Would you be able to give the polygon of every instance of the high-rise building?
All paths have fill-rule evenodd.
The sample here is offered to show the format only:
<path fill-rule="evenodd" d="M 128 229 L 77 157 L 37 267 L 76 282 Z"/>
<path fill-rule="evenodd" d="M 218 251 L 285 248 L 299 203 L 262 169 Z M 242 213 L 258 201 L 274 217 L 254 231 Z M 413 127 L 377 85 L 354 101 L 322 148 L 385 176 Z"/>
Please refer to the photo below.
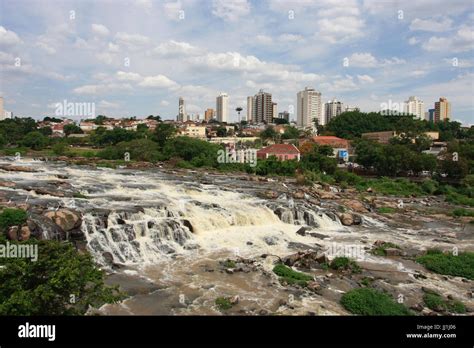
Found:
<path fill-rule="evenodd" d="M 278 117 L 278 113 L 277 104 L 276 102 L 272 102 L 272 120 Z"/>
<path fill-rule="evenodd" d="M 435 109 L 428 109 L 428 110 L 425 114 L 425 119 L 430 122 L 434 122 L 435 118 Z"/>
<path fill-rule="evenodd" d="M 216 99 L 216 112 L 217 120 L 220 122 L 227 122 L 228 118 L 228 95 L 225 93 L 221 93 Z"/>
<path fill-rule="evenodd" d="M 415 115 L 417 119 L 421 119 L 420 120 L 424 119 L 425 114 L 424 113 L 424 105 L 423 101 L 422 101 L 415 96 L 410 96 L 408 100 L 405 103 L 405 112 L 408 114 Z"/>
<path fill-rule="evenodd" d="M 179 97 L 179 107 L 177 121 L 179 122 L 183 122 L 187 120 L 186 112 L 185 107 L 185 102 L 183 98 L 181 97 Z"/>
<path fill-rule="evenodd" d="M 325 104 L 325 124 L 329 123 L 331 119 L 338 116 L 343 112 L 344 112 L 343 103 L 339 101 L 337 101 L 334 97 L 334 99 L 326 103 Z"/>
<path fill-rule="evenodd" d="M 208 108 L 205 112 L 205 121 L 207 122 L 214 118 L 214 109 L 210 108 Z"/>
<path fill-rule="evenodd" d="M 255 112 L 255 98 L 251 96 L 248 96 L 247 99 L 247 117 L 246 121 L 250 124 L 254 122 L 255 120 L 254 114 Z"/>
<path fill-rule="evenodd" d="M 255 108 L 254 115 L 254 122 L 259 123 L 264 123 L 262 122 L 271 123 L 273 116 L 273 111 L 272 94 L 260 90 L 254 97 L 255 102 L 254 103 Z"/>
<path fill-rule="evenodd" d="M 435 109 L 434 122 L 446 121 L 450 119 L 451 117 L 451 104 L 445 97 L 441 97 L 440 96 L 439 101 L 435 102 Z"/>
<path fill-rule="evenodd" d="M 285 120 L 289 123 L 290 119 L 290 115 L 288 111 L 283 111 L 278 114 L 278 118 L 280 119 L 284 119 Z"/>
<path fill-rule="evenodd" d="M 298 92 L 297 97 L 297 126 L 303 128 L 310 127 L 314 126 L 313 120 L 317 119 L 319 125 L 326 125 L 325 120 L 323 116 L 322 110 L 321 93 L 316 91 L 312 88 L 306 87 L 305 90 Z"/>

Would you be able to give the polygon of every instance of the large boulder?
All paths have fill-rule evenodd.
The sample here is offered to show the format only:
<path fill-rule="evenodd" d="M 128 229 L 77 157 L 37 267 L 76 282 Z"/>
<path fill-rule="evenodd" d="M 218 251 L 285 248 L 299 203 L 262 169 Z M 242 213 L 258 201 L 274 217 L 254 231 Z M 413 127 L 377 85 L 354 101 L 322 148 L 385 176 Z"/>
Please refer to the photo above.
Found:
<path fill-rule="evenodd" d="M 361 202 L 357 200 L 349 199 L 343 199 L 340 203 L 347 207 L 353 211 L 361 213 L 365 213 L 369 211 L 368 210 L 365 205 Z"/>
<path fill-rule="evenodd" d="M 359 215 L 345 212 L 339 215 L 339 218 L 341 222 L 344 226 L 358 225 L 362 223 L 362 219 Z"/>
<path fill-rule="evenodd" d="M 76 229 L 80 227 L 82 223 L 82 217 L 80 213 L 73 211 L 69 209 L 60 209 L 56 211 L 49 211 L 44 214 L 44 216 L 50 219 L 64 231 L 67 232 Z"/>

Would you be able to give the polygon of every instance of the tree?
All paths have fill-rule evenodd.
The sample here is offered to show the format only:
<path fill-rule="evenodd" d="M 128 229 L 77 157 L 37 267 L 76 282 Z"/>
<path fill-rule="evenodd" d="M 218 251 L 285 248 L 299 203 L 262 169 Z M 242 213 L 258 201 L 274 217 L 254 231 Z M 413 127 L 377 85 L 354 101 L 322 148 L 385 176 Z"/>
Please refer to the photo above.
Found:
<path fill-rule="evenodd" d="M 165 123 L 159 123 L 156 127 L 153 136 L 153 140 L 158 143 L 158 144 L 162 149 L 170 139 L 174 137 L 177 131 L 175 127 L 173 125 Z"/>
<path fill-rule="evenodd" d="M 227 136 L 227 128 L 222 126 L 218 127 L 216 131 L 217 137 L 223 137 Z"/>
<path fill-rule="evenodd" d="M 29 133 L 23 138 L 22 144 L 27 147 L 29 147 L 34 150 L 40 150 L 47 146 L 48 142 L 48 140 L 43 134 L 38 131 L 34 131 Z"/>
<path fill-rule="evenodd" d="M 150 115 L 146 118 L 150 120 L 155 120 L 159 122 L 161 122 L 161 116 L 157 115 L 156 116 Z"/>
<path fill-rule="evenodd" d="M 389 130 L 392 128 L 389 120 L 387 116 L 383 116 L 378 113 L 365 113 L 358 111 L 352 111 L 348 112 L 344 112 L 340 115 L 330 120 L 330 121 L 326 126 L 324 131 L 332 132 L 339 137 L 349 139 L 360 137 L 362 133 Z"/>
<path fill-rule="evenodd" d="M 56 123 L 60 123 L 64 120 L 58 118 L 46 116 L 46 117 L 43 118 L 43 122 L 51 122 Z"/>
<path fill-rule="evenodd" d="M 157 143 L 151 140 L 147 139 L 136 139 L 126 142 L 121 142 L 115 145 L 107 147 L 98 153 L 98 156 L 105 159 L 114 160 L 123 160 L 126 152 L 130 153 L 130 159 L 136 161 L 143 161 L 154 162 L 164 159 L 160 152 L 159 147 Z"/>
<path fill-rule="evenodd" d="M 282 134 L 282 139 L 298 139 L 299 135 L 299 131 L 296 127 L 292 126 L 289 126 L 285 128 L 285 131 L 283 135 Z"/>
<path fill-rule="evenodd" d="M 52 128 L 50 127 L 43 127 L 38 129 L 44 136 L 48 136 L 52 135 L 53 131 L 52 133 Z"/>
<path fill-rule="evenodd" d="M 90 306 L 98 307 L 105 303 L 111 303 L 120 300 L 122 296 L 117 290 L 104 285 L 104 272 L 96 267 L 91 256 L 87 253 L 78 253 L 71 243 L 52 241 L 41 241 L 29 240 L 27 244 L 36 245 L 38 249 L 38 256 L 36 261 L 26 258 L 0 258 L 0 284 L 0 315 L 24 315 L 28 316 L 47 315 L 84 315 Z M 11 240 L 11 244 L 18 244 Z"/>
<path fill-rule="evenodd" d="M 275 130 L 272 126 L 268 126 L 265 130 L 260 133 L 260 137 L 264 140 L 268 139 L 272 139 L 274 140 L 276 138 L 277 134 Z"/>
<path fill-rule="evenodd" d="M 66 136 L 69 136 L 71 134 L 83 134 L 83 133 L 82 129 L 78 126 L 74 124 L 66 124 L 63 129 Z"/>
<path fill-rule="evenodd" d="M 0 148 L 2 148 L 8 144 L 7 140 L 1 133 L 0 135 Z"/>

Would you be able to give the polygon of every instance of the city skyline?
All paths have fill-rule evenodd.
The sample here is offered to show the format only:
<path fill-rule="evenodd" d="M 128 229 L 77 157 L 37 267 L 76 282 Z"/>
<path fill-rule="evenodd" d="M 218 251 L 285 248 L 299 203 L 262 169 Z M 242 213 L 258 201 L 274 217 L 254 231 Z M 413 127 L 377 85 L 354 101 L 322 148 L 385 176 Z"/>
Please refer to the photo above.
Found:
<path fill-rule="evenodd" d="M 204 115 L 205 109 L 214 107 L 220 90 L 229 94 L 229 122 L 237 121 L 236 106 L 242 106 L 246 115 L 247 97 L 261 89 L 272 94 L 272 99 L 281 111 L 294 110 L 290 118 L 296 121 L 296 94 L 307 85 L 322 93 L 323 103 L 336 98 L 346 105 L 358 106 L 363 111 L 380 111 L 382 103 L 394 102 L 403 103 L 410 96 L 416 96 L 424 102 L 425 111 L 432 109 L 441 96 L 452 102 L 451 118 L 466 124 L 473 123 L 473 28 L 474 12 L 469 1 L 455 1 L 444 7 L 443 16 L 433 3 L 400 1 L 391 5 L 381 6 L 374 1 L 354 1 L 340 5 L 332 1 L 313 2 L 269 1 L 129 1 L 105 2 L 92 5 L 75 1 L 56 2 L 4 1 L 0 22 L 0 59 L 2 79 L 0 91 L 5 101 L 4 108 L 19 116 L 41 117 L 54 114 L 54 104 L 64 100 L 96 103 L 96 113 L 111 116 L 143 116 L 160 113 L 166 119 L 176 119 L 178 99 L 181 95 L 186 101 L 186 113 Z"/>

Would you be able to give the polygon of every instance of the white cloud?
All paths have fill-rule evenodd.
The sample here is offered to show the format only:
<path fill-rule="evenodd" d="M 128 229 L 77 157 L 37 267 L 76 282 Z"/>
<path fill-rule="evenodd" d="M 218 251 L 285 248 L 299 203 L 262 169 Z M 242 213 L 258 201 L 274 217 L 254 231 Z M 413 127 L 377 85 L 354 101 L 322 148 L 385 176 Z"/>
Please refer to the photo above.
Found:
<path fill-rule="evenodd" d="M 109 102 L 105 100 L 101 100 L 98 105 L 98 107 L 106 109 L 116 109 L 120 107 L 120 105 L 119 103 Z"/>
<path fill-rule="evenodd" d="M 200 51 L 198 48 L 186 42 L 180 42 L 172 40 L 163 43 L 156 47 L 153 51 L 153 53 L 164 56 L 190 55 L 198 54 Z"/>
<path fill-rule="evenodd" d="M 7 46 L 14 45 L 22 43 L 22 41 L 16 33 L 12 31 L 8 30 L 2 26 L 0 26 L 0 44 L 3 45 Z"/>
<path fill-rule="evenodd" d="M 176 21 L 180 20 L 180 11 L 183 11 L 181 1 L 177 1 L 167 2 L 163 4 L 163 8 L 165 13 L 168 18 Z"/>
<path fill-rule="evenodd" d="M 118 71 L 116 74 L 117 79 L 120 81 L 128 81 L 133 82 L 141 81 L 142 79 L 142 78 L 139 73 L 126 72 L 122 71 Z"/>
<path fill-rule="evenodd" d="M 451 19 L 444 17 L 440 18 L 424 19 L 415 18 L 411 23 L 409 28 L 414 31 L 418 30 L 419 31 L 442 32 L 446 31 L 451 29 L 452 21 Z"/>
<path fill-rule="evenodd" d="M 317 21 L 317 25 L 318 31 L 315 35 L 316 38 L 321 39 L 333 44 L 340 43 L 353 39 L 361 37 L 364 35 L 363 30 L 365 24 L 363 20 L 357 17 L 345 16 L 333 18 L 327 18 Z"/>
<path fill-rule="evenodd" d="M 244 16 L 248 15 L 250 12 L 250 3 L 246 0 L 213 0 L 212 8 L 213 6 L 212 12 L 215 16 L 220 18 L 226 21 L 234 22 Z"/>
<path fill-rule="evenodd" d="M 420 42 L 418 38 L 414 37 L 411 37 L 408 41 L 409 44 L 411 45 L 415 45 Z"/>
<path fill-rule="evenodd" d="M 367 75 L 357 75 L 357 77 L 360 83 L 363 84 L 373 83 L 375 81 L 371 76 Z"/>
<path fill-rule="evenodd" d="M 85 85 L 73 89 L 73 93 L 83 95 L 97 95 L 101 94 L 114 93 L 127 92 L 132 90 L 132 86 L 129 84 L 107 83 L 109 84 L 105 84 Z"/>
<path fill-rule="evenodd" d="M 105 26 L 101 24 L 91 24 L 92 32 L 100 36 L 105 36 L 109 35 L 110 32 L 108 28 Z"/>
<path fill-rule="evenodd" d="M 260 34 L 251 39 L 256 43 L 264 45 L 270 45 L 273 43 L 273 39 L 269 36 Z"/>
<path fill-rule="evenodd" d="M 456 33 L 454 36 L 444 37 L 435 37 L 437 36 L 430 37 L 428 41 L 422 44 L 422 48 L 428 51 L 441 51 L 448 52 L 446 51 L 457 52 L 463 52 L 471 50 L 474 48 L 474 28 L 466 26 L 462 26 Z"/>
<path fill-rule="evenodd" d="M 140 46 L 147 45 L 150 41 L 151 40 L 147 37 L 142 35 L 136 34 L 131 34 L 124 32 L 118 32 L 115 36 L 116 41 L 119 43 L 131 46 Z"/>
<path fill-rule="evenodd" d="M 170 103 L 166 100 L 162 100 L 160 103 L 161 106 L 168 106 Z"/>
<path fill-rule="evenodd" d="M 354 53 L 349 57 L 349 67 L 359 67 L 363 68 L 382 67 L 393 65 L 403 64 L 407 62 L 402 59 L 395 57 L 388 59 L 379 60 L 370 53 L 365 52 L 363 53 Z"/>
<path fill-rule="evenodd" d="M 147 10 L 149 10 L 151 9 L 153 5 L 151 0 L 135 0 L 135 2 L 138 6 L 143 8 Z"/>
<path fill-rule="evenodd" d="M 416 78 L 425 76 L 428 72 L 426 70 L 418 69 L 416 70 L 414 70 L 408 74 L 411 76 L 416 77 Z"/>
<path fill-rule="evenodd" d="M 143 79 L 139 84 L 139 86 L 143 87 L 160 88 L 168 88 L 172 89 L 178 87 L 178 84 L 174 81 L 163 75 L 159 74 L 160 75 L 152 76 L 148 76 Z"/>

